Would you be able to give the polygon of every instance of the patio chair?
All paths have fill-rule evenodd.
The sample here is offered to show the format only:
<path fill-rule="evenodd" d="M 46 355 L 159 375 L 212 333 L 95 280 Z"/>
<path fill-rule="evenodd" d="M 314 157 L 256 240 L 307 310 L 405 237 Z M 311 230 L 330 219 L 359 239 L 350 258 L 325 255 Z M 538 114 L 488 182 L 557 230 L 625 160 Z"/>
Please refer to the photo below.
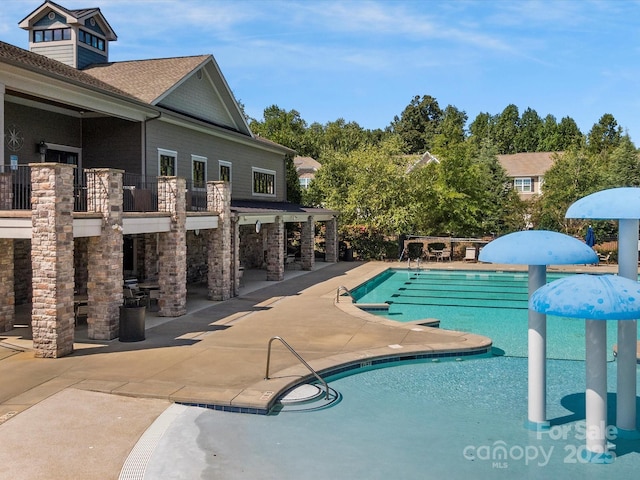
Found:
<path fill-rule="evenodd" d="M 80 304 L 75 307 L 74 322 L 75 326 L 77 326 L 79 322 L 80 317 L 84 317 L 86 321 L 87 317 L 88 319 L 89 310 L 89 306 L 86 304 Z"/>

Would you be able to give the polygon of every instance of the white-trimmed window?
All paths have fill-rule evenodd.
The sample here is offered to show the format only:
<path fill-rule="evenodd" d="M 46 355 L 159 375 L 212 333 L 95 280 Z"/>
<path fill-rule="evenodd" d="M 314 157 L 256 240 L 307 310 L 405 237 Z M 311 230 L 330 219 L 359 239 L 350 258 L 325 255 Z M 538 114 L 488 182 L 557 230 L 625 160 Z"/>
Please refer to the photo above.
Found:
<path fill-rule="evenodd" d="M 225 181 L 231 183 L 232 181 L 232 166 L 231 162 L 225 161 L 220 159 L 218 163 L 219 165 L 219 181 Z"/>
<path fill-rule="evenodd" d="M 253 195 L 258 196 L 267 196 L 274 197 L 276 194 L 276 173 L 275 171 L 254 167 L 252 167 L 252 173 Z"/>
<path fill-rule="evenodd" d="M 299 180 L 300 187 L 303 189 L 308 189 L 310 184 L 312 179 L 307 177 L 300 177 Z"/>
<path fill-rule="evenodd" d="M 532 179 L 530 178 L 515 178 L 514 181 L 514 186 L 517 191 L 523 193 L 532 193 Z"/>
<path fill-rule="evenodd" d="M 159 176 L 175 176 L 177 173 L 177 152 L 158 148 Z"/>
<path fill-rule="evenodd" d="M 192 176 L 193 188 L 202 190 L 206 189 L 207 173 L 207 158 L 202 156 L 195 155 L 191 155 L 192 165 Z"/>

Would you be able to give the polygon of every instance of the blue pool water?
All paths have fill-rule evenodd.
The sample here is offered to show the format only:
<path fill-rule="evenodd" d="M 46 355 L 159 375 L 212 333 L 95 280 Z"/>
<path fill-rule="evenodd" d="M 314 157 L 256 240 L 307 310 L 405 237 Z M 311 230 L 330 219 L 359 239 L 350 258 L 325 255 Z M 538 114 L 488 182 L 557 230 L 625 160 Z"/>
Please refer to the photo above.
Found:
<path fill-rule="evenodd" d="M 535 433 L 524 428 L 527 412 L 526 311 L 517 303 L 506 317 L 500 309 L 475 304 L 458 317 L 450 306 L 434 305 L 426 308 L 407 303 L 406 312 L 392 305 L 390 318 L 439 317 L 443 324 L 490 335 L 508 355 L 480 358 L 469 357 L 461 361 L 450 360 L 413 362 L 329 379 L 330 386 L 342 394 L 342 401 L 331 408 L 310 412 L 284 412 L 269 416 L 236 414 L 190 407 L 171 424 L 153 454 L 145 473 L 144 479 L 185 478 L 263 479 L 415 480 L 446 479 L 607 479 L 636 478 L 640 467 L 640 440 L 611 439 L 609 448 L 617 457 L 612 465 L 583 464 L 579 455 L 584 446 L 585 365 L 576 352 L 547 363 L 547 416 L 552 426 L 548 433 Z M 367 285 L 367 302 L 376 303 L 385 300 L 375 296 L 380 290 L 392 295 L 398 290 L 379 283 L 373 292 Z M 615 393 L 616 362 L 608 362 L 608 390 Z M 609 393 L 608 424 L 615 424 L 615 394 Z M 526 324 L 513 333 L 503 334 L 505 322 Z M 562 334 L 580 336 L 585 324 L 577 320 L 575 330 L 562 330 Z M 483 320 L 473 321 L 468 318 L 479 309 Z M 515 276 L 506 283 L 516 284 L 527 279 Z M 438 277 L 437 283 L 444 289 L 444 277 Z M 469 293 L 469 285 L 454 287 Z M 582 340 L 575 340 L 576 349 Z"/>
<path fill-rule="evenodd" d="M 508 356 L 527 357 L 528 307 L 528 278 L 526 272 L 490 272 L 435 270 L 431 271 L 403 270 L 390 269 L 351 292 L 358 303 L 390 303 L 389 312 L 372 311 L 371 313 L 399 321 L 407 321 L 434 318 L 440 319 L 440 328 L 480 334 L 491 338 L 494 346 Z M 585 358 L 584 320 L 547 316 L 547 357 L 551 359 L 568 359 L 581 360 Z M 616 340 L 617 322 L 607 322 L 608 360 L 613 361 L 613 346 Z M 562 274 L 551 273 L 546 276 L 548 282 L 561 278 Z"/>

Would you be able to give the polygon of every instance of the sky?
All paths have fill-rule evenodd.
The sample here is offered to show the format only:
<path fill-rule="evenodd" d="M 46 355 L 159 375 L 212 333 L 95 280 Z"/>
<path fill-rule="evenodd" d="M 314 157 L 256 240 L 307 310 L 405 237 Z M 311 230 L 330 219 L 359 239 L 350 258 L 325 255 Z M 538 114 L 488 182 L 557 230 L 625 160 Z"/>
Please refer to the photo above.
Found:
<path fill-rule="evenodd" d="M 571 116 L 584 134 L 608 112 L 640 147 L 640 0 L 286 0 L 56 0 L 68 9 L 99 7 L 119 39 L 110 43 L 110 61 L 213 54 L 233 93 L 251 117 L 262 120 L 264 108 L 275 105 L 284 110 L 296 110 L 308 125 L 344 119 L 367 129 L 386 128 L 416 96 L 431 95 L 443 110 L 449 104 L 466 112 L 470 123 L 479 113 L 500 114 L 510 103 L 517 106 L 521 115 L 529 107 L 543 117 L 551 113 L 558 121 Z M 3 0 L 0 10 L 0 40 L 28 49 L 27 33 L 17 23 L 43 3 L 39 0 Z"/>

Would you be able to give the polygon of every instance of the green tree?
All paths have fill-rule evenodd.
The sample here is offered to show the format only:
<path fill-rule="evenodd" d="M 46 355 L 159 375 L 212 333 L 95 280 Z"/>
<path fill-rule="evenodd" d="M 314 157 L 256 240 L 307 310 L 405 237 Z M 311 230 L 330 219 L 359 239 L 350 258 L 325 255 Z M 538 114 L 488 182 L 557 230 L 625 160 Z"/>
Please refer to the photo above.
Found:
<path fill-rule="evenodd" d="M 392 125 L 393 131 L 399 135 L 404 144 L 404 149 L 405 153 L 412 154 L 424 153 L 432 148 L 434 137 L 439 132 L 442 116 L 442 112 L 435 98 L 425 95 L 421 97 L 415 96 L 410 103 L 403 111 L 400 117 L 395 116 Z"/>
<path fill-rule="evenodd" d="M 568 116 L 562 118 L 558 126 L 558 134 L 559 138 L 558 143 L 553 150 L 545 150 L 548 151 L 564 151 L 572 147 L 580 147 L 584 141 L 584 136 L 578 127 L 574 119 Z"/>
<path fill-rule="evenodd" d="M 458 109 L 452 105 L 448 105 L 445 109 L 443 114 L 439 132 L 434 137 L 432 151 L 436 156 L 445 152 L 452 147 L 465 141 L 466 137 L 465 130 L 466 123 L 468 118 L 465 112 Z"/>
<path fill-rule="evenodd" d="M 303 141 L 305 132 L 307 125 L 296 110 L 285 111 L 274 104 L 264 110 L 262 122 L 257 120 L 251 120 L 250 127 L 253 133 L 261 136 L 279 144 L 290 148 L 297 151 L 300 155 L 306 155 L 306 149 Z"/>
<path fill-rule="evenodd" d="M 476 152 L 480 152 L 485 145 L 496 145 L 495 131 L 496 129 L 496 118 L 488 113 L 484 112 L 477 115 L 473 122 L 469 126 L 469 135 L 468 140 L 472 145 Z"/>
<path fill-rule="evenodd" d="M 545 173 L 544 193 L 536 204 L 533 220 L 537 228 L 562 232 L 571 235 L 581 235 L 582 223 L 564 217 L 570 205 L 580 198 L 600 190 L 602 185 L 602 179 L 606 176 L 601 163 L 585 149 L 573 147 L 561 155 L 556 157 L 553 166 Z"/>
<path fill-rule="evenodd" d="M 518 107 L 510 103 L 497 118 L 495 126 L 495 139 L 499 154 L 510 154 L 517 153 L 516 144 L 516 140 L 520 127 L 520 120 Z"/>
<path fill-rule="evenodd" d="M 587 136 L 587 140 L 588 148 L 591 153 L 595 153 L 608 152 L 619 145 L 622 137 L 622 127 L 619 126 L 613 115 L 607 113 L 602 116 L 598 122 L 599 123 L 594 124 Z"/>
<path fill-rule="evenodd" d="M 606 188 L 625 187 L 640 187 L 640 158 L 638 151 L 628 135 L 624 135 L 621 139 L 620 144 L 611 151 Z"/>
<path fill-rule="evenodd" d="M 300 204 L 302 200 L 302 193 L 298 177 L 295 166 L 293 160 L 293 155 L 287 155 L 285 159 L 286 177 L 287 197 L 287 201 L 296 204 Z"/>
<path fill-rule="evenodd" d="M 539 151 L 540 142 L 543 131 L 543 122 L 536 111 L 528 107 L 522 114 L 519 124 L 519 128 L 515 137 L 515 148 L 516 152 L 534 152 Z"/>

